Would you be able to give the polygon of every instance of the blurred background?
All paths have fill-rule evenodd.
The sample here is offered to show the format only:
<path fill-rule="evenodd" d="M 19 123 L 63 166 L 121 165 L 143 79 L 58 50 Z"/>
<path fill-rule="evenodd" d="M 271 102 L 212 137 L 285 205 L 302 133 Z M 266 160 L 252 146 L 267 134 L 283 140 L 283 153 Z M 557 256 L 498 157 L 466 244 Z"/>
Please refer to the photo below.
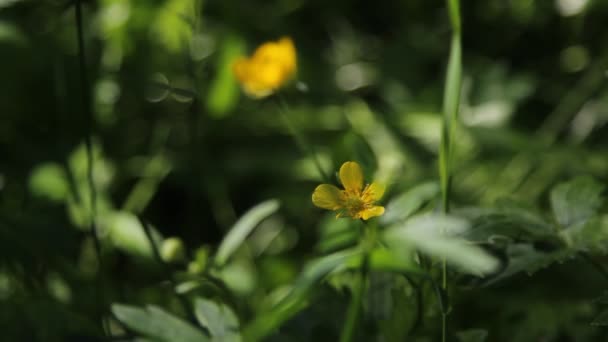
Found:
<path fill-rule="evenodd" d="M 281 118 L 276 97 L 253 100 L 243 95 L 230 69 L 235 58 L 250 54 L 259 44 L 285 36 L 293 38 L 298 55 L 298 78 L 279 93 L 289 107 L 288 116 L 312 144 L 325 170 L 332 175 L 345 160 L 356 160 L 364 166 L 368 183 L 374 178 L 389 185 L 384 204 L 411 188 L 436 182 L 443 88 L 451 31 L 444 1 L 367 1 L 101 0 L 83 1 L 84 39 L 90 90 L 81 86 L 74 5 L 66 0 L 0 0 L 0 207 L 0 327 L 5 341 L 101 340 L 100 317 L 110 316 L 110 303 L 156 304 L 179 314 L 180 306 L 145 234 L 142 222 L 149 223 L 167 269 L 186 287 L 203 269 L 224 235 L 249 208 L 274 198 L 282 205 L 259 226 L 233 261 L 216 276 L 224 280 L 241 323 L 251 320 L 270 294 L 293 282 L 305 261 L 346 242 L 331 240 L 331 232 L 349 224 L 313 206 L 309 196 L 322 180 L 312 160 L 299 149 Z M 608 2 L 599 0 L 479 0 L 462 2 L 464 75 L 460 119 L 455 135 L 453 207 L 498 208 L 505 204 L 530 211 L 551 223 L 549 191 L 555 184 L 583 174 L 596 178 L 598 189 L 608 179 L 607 122 Z M 595 300 L 606 288 L 606 280 L 596 268 L 607 261 L 600 254 L 588 262 L 570 256 L 547 267 L 544 259 L 530 268 L 520 268 L 480 287 L 470 282 L 454 297 L 453 330 L 487 328 L 490 341 L 601 341 L 606 331 L 590 325 L 602 304 Z M 349 296 L 335 297 L 326 288 L 318 294 L 323 299 L 289 322 L 274 339 L 278 341 L 336 341 Z M 427 308 L 413 340 L 436 341 L 437 308 Z M 93 196 L 100 235 L 102 263 L 98 262 L 89 223 Z M 92 127 L 94 197 L 88 180 L 86 138 Z M 554 248 L 549 239 L 532 237 L 525 241 L 540 255 Z M 515 256 L 498 244 L 492 247 L 506 262 Z M 93 125 L 87 115 L 84 92 L 90 92 Z"/>

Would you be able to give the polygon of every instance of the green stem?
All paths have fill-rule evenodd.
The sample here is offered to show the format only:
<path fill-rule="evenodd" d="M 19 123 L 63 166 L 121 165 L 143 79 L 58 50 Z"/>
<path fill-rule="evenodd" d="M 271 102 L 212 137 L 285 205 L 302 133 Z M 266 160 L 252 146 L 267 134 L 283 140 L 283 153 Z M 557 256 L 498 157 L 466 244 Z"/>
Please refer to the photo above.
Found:
<path fill-rule="evenodd" d="M 286 102 L 280 95 L 276 95 L 277 100 L 279 105 L 279 111 L 288 129 L 293 136 L 299 148 L 306 154 L 308 154 L 313 161 L 318 171 L 324 182 L 328 183 L 330 182 L 330 178 L 326 172 L 323 169 L 315 151 L 311 144 L 307 140 L 303 134 L 299 131 L 292 121 L 288 114 L 290 111 L 288 106 Z"/>
<path fill-rule="evenodd" d="M 169 282 L 172 290 L 180 302 L 190 321 L 195 322 L 197 321 L 195 316 L 193 312 L 191 311 L 188 299 L 176 291 L 177 285 L 178 285 L 174 278 L 170 268 L 165 262 L 162 258 L 160 252 L 153 235 L 152 230 L 149 224 L 143 218 L 138 216 L 140 223 L 143 228 L 144 232 L 152 251 L 154 257 L 157 261 L 165 273 L 165 275 Z"/>
<path fill-rule="evenodd" d="M 366 289 L 369 270 L 369 255 L 376 242 L 376 232 L 375 227 L 365 225 L 360 244 L 364 251 L 363 254 L 363 258 L 361 266 L 361 270 L 354 289 L 347 313 L 345 322 L 340 339 L 340 342 L 349 342 L 353 340 L 361 313 L 363 299 Z"/>
<path fill-rule="evenodd" d="M 461 29 L 460 7 L 459 0 L 446 0 L 449 12 L 450 21 L 452 29 L 451 45 L 446 77 L 443 102 L 443 123 L 440 150 L 439 153 L 439 168 L 442 198 L 442 209 L 444 214 L 448 214 L 450 210 L 451 174 L 451 164 L 453 144 L 454 129 L 457 123 L 460 101 L 460 97 L 462 77 L 462 62 Z M 447 260 L 443 257 L 441 274 L 442 282 L 442 289 L 446 294 L 448 289 L 447 268 Z M 443 308 L 441 329 L 442 333 L 442 341 L 445 342 L 447 338 L 447 310 Z M 446 233 L 442 226 L 442 234 Z M 449 303 L 444 304 L 449 306 Z"/>
<path fill-rule="evenodd" d="M 89 194 L 90 210 L 89 215 L 90 233 L 93 238 L 95 251 L 98 261 L 98 296 L 102 325 L 102 329 L 106 335 L 109 330 L 103 317 L 105 302 L 104 283 L 102 274 L 103 270 L 100 239 L 96 221 L 97 213 L 97 193 L 94 180 L 94 161 L 92 141 L 92 137 L 94 130 L 94 121 L 90 96 L 90 83 L 87 75 L 86 68 L 87 64 L 84 43 L 84 27 L 81 0 L 75 1 L 75 18 L 77 29 L 77 36 L 78 54 L 80 77 L 80 84 L 86 123 L 85 138 L 87 166 L 87 181 L 89 189 Z"/>

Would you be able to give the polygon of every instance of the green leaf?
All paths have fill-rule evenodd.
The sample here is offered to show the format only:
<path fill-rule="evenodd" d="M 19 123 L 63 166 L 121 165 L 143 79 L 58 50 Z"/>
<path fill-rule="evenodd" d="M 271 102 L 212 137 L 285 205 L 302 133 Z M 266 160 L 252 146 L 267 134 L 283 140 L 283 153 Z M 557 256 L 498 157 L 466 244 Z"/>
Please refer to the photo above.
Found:
<path fill-rule="evenodd" d="M 230 230 L 221 243 L 219 247 L 215 259 L 216 266 L 223 266 L 256 226 L 264 219 L 271 215 L 278 210 L 280 205 L 277 200 L 269 200 L 259 204 L 252 208 L 241 217 Z"/>
<path fill-rule="evenodd" d="M 319 238 L 315 250 L 319 252 L 319 254 L 326 254 L 355 245 L 359 236 L 358 230 L 352 228 L 353 226 L 349 220 L 344 220 L 336 219 L 334 213 L 330 213 L 325 215 L 323 220 L 319 224 Z"/>
<path fill-rule="evenodd" d="M 506 252 L 508 260 L 506 268 L 499 274 L 495 277 L 489 280 L 486 284 L 487 285 L 494 283 L 521 272 L 525 272 L 529 275 L 558 261 L 562 261 L 569 257 L 572 257 L 575 253 L 574 251 L 567 249 L 559 250 L 555 252 L 544 252 L 536 250 L 530 243 L 520 243 L 518 244 L 510 244 L 507 248 Z"/>
<path fill-rule="evenodd" d="M 546 222 L 537 214 L 527 209 L 520 208 L 509 206 L 510 207 L 490 208 L 467 208 L 458 211 L 458 214 L 471 220 L 471 227 L 465 234 L 467 239 L 477 242 L 492 242 L 493 239 L 499 236 L 508 237 L 519 240 L 530 241 L 541 240 L 553 240 L 557 245 L 559 242 L 555 233 L 553 225 Z"/>
<path fill-rule="evenodd" d="M 119 304 L 112 304 L 112 311 L 118 320 L 125 324 L 128 328 L 144 336 L 155 340 L 171 342 L 175 341 L 188 342 L 202 342 L 210 340 L 204 333 L 185 321 L 168 313 L 159 307 L 153 306 L 149 306 L 145 309 L 127 305 Z"/>
<path fill-rule="evenodd" d="M 232 65 L 237 57 L 244 55 L 245 45 L 242 39 L 235 35 L 230 35 L 224 41 L 217 59 L 216 68 L 217 72 L 214 79 L 211 81 L 211 85 L 207 97 L 206 105 L 210 115 L 216 118 L 220 118 L 226 116 L 236 105 L 238 101 L 240 92 L 238 85 L 232 70 Z"/>
<path fill-rule="evenodd" d="M 445 258 L 449 264 L 453 265 L 468 273 L 480 276 L 494 271 L 499 265 L 498 261 L 484 250 L 457 236 L 463 233 L 468 227 L 466 221 L 452 216 L 434 215 L 425 215 L 411 218 L 403 224 L 394 225 L 385 231 L 384 239 L 389 246 L 396 250 L 403 248 L 403 244 L 412 245 L 422 252 L 438 258 Z"/>
<path fill-rule="evenodd" d="M 390 296 L 390 301 L 383 304 L 389 306 L 390 316 L 376 321 L 385 341 L 407 341 L 408 332 L 413 328 L 417 320 L 421 318 L 422 301 L 423 299 L 419 289 L 414 286 L 403 278 L 393 274 L 393 280 L 386 284 L 391 287 L 387 289 Z M 369 290 L 368 296 L 371 294 Z"/>
<path fill-rule="evenodd" d="M 275 330 L 283 323 L 308 306 L 308 299 L 309 289 L 315 284 L 330 273 L 342 266 L 347 266 L 348 262 L 354 257 L 360 257 L 362 252 L 360 249 L 351 249 L 334 253 L 314 260 L 307 265 L 299 277 L 295 282 L 293 287 L 290 292 L 269 311 L 260 313 L 254 320 L 245 327 L 243 334 L 245 341 L 258 341 L 263 339 Z"/>
<path fill-rule="evenodd" d="M 166 176 L 170 173 L 172 166 L 170 161 L 164 153 L 159 153 L 137 167 L 141 168 L 142 177 L 135 185 L 127 197 L 123 205 L 123 210 L 139 214 L 145 209 L 156 193 L 159 185 Z"/>
<path fill-rule="evenodd" d="M 196 298 L 195 301 L 195 314 L 197 319 L 201 325 L 208 329 L 209 332 L 214 341 L 235 342 L 241 341 L 241 338 L 239 334 L 239 324 L 238 319 L 230 307 L 222 303 L 217 303 L 208 299 Z"/>
<path fill-rule="evenodd" d="M 115 247 L 129 254 L 140 257 L 151 259 L 154 257 L 153 250 L 142 226 L 137 217 L 131 213 L 118 211 L 107 214 L 103 219 L 103 224 L 106 228 L 108 236 Z M 152 229 L 152 234 L 156 244 L 160 246 L 162 239 L 159 233 Z"/>
<path fill-rule="evenodd" d="M 462 331 L 456 333 L 456 335 L 460 342 L 482 342 L 486 341 L 488 334 L 489 333 L 485 330 L 481 329 L 471 329 Z"/>
<path fill-rule="evenodd" d="M 571 181 L 557 185 L 551 192 L 550 199 L 553 212 L 559 224 L 564 228 L 579 222 L 585 221 L 596 214 L 603 201 L 601 194 L 605 187 L 589 177 L 580 177 Z"/>
<path fill-rule="evenodd" d="M 580 222 L 572 225 L 565 229 L 559 232 L 559 234 L 572 250 L 601 253 L 608 251 L 608 216 L 603 216 L 601 217 L 594 217 L 584 222 Z"/>
<path fill-rule="evenodd" d="M 387 205 L 385 214 L 381 218 L 381 222 L 386 225 L 393 224 L 406 219 L 413 214 L 424 204 L 436 197 L 440 190 L 439 185 L 435 182 L 428 182 L 416 186 L 392 200 Z"/>
<path fill-rule="evenodd" d="M 302 273 L 295 283 L 292 292 L 305 291 L 322 278 L 340 266 L 344 266 L 355 257 L 360 257 L 363 252 L 359 249 L 349 249 L 347 250 L 339 251 L 326 256 L 321 257 L 312 261 L 305 266 Z"/>
<path fill-rule="evenodd" d="M 29 188 L 32 193 L 38 196 L 44 197 L 50 200 L 58 202 L 65 199 L 69 191 L 69 187 L 65 170 L 61 165 L 54 163 L 46 163 L 38 166 L 31 173 L 29 180 Z"/>
<path fill-rule="evenodd" d="M 406 248 L 397 251 L 385 248 L 376 248 L 371 251 L 369 255 L 369 264 L 371 269 L 376 270 L 381 270 L 399 272 L 420 272 L 415 261 L 413 251 Z"/>
<path fill-rule="evenodd" d="M 159 10 L 151 28 L 154 35 L 158 40 L 159 43 L 163 44 L 166 49 L 173 53 L 179 52 L 191 39 L 196 14 L 196 10 L 195 0 L 169 0 L 164 2 L 162 6 Z"/>

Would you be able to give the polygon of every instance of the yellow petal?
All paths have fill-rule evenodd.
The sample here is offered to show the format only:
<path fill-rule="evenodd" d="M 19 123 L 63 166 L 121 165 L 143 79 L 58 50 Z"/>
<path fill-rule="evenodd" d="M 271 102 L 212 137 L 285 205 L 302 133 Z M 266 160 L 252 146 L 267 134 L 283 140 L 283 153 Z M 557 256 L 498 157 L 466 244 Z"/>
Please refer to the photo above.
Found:
<path fill-rule="evenodd" d="M 377 201 L 382 198 L 383 195 L 385 191 L 385 186 L 374 182 L 372 183 L 366 187 L 362 195 L 364 201 L 369 202 Z"/>
<path fill-rule="evenodd" d="M 384 212 L 385 211 L 384 207 L 380 206 L 374 206 L 360 212 L 359 215 L 363 220 L 367 220 L 372 217 L 381 216 Z"/>
<path fill-rule="evenodd" d="M 315 206 L 326 209 L 332 210 L 336 210 L 342 208 L 341 190 L 335 186 L 328 184 L 320 184 L 314 191 L 312 195 L 312 201 Z"/>
<path fill-rule="evenodd" d="M 358 163 L 350 161 L 344 163 L 341 167 L 339 171 L 339 176 L 342 183 L 346 191 L 350 192 L 354 192 L 360 194 L 362 189 L 363 183 L 363 176 L 362 171 Z"/>
<path fill-rule="evenodd" d="M 293 41 L 288 37 L 282 37 L 278 43 L 281 49 L 281 60 L 287 77 L 289 77 L 295 73 L 297 67 L 297 63 L 296 50 Z"/>
<path fill-rule="evenodd" d="M 256 98 L 260 98 L 271 94 L 290 80 L 296 72 L 296 51 L 293 42 L 289 37 L 284 37 L 277 41 L 267 42 L 261 45 L 257 48 L 249 59 L 241 58 L 233 64 L 233 71 L 243 89 L 248 95 Z"/>

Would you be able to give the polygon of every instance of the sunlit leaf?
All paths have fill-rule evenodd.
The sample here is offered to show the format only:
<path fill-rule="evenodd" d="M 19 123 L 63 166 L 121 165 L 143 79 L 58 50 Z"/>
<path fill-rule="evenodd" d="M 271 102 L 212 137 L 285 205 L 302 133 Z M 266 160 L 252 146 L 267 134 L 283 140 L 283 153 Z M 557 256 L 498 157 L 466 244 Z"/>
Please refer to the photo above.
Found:
<path fill-rule="evenodd" d="M 55 201 L 60 201 L 64 200 L 69 191 L 69 186 L 66 173 L 64 169 L 61 165 L 53 163 L 48 163 L 37 166 L 31 173 L 29 181 L 29 187 L 33 194 Z"/>
<path fill-rule="evenodd" d="M 115 247 L 129 254 L 150 259 L 154 257 L 153 249 L 139 220 L 136 216 L 127 212 L 113 212 L 104 217 L 103 222 L 110 240 Z M 161 246 L 162 237 L 156 231 L 152 229 L 153 237 L 157 246 Z"/>
<path fill-rule="evenodd" d="M 276 200 L 268 200 L 253 207 L 239 219 L 224 238 L 219 247 L 215 259 L 216 265 L 223 266 L 256 226 L 263 220 L 275 212 L 279 209 L 279 202 Z"/>
<path fill-rule="evenodd" d="M 232 310 L 227 305 L 206 299 L 198 298 L 195 301 L 195 314 L 197 319 L 201 325 L 208 329 L 213 341 L 234 342 L 241 341 L 239 333 L 239 324 L 238 319 Z"/>
<path fill-rule="evenodd" d="M 196 11 L 195 0 L 169 0 L 164 2 L 157 15 L 157 19 L 153 21 L 152 31 L 153 37 L 157 37 L 160 43 L 171 52 L 178 52 L 183 48 L 187 47 L 191 38 L 194 24 L 197 15 Z"/>
<path fill-rule="evenodd" d="M 145 309 L 123 304 L 112 304 L 112 311 L 116 317 L 130 329 L 154 340 L 170 342 L 177 341 L 190 342 L 202 342 L 210 340 L 204 333 L 185 321 L 171 314 L 156 306 L 149 306 Z"/>
<path fill-rule="evenodd" d="M 409 217 L 425 203 L 433 199 L 438 195 L 440 190 L 439 185 L 435 182 L 428 182 L 416 186 L 412 188 L 388 202 L 385 213 L 380 219 L 383 224 L 389 225 L 405 219 Z"/>
<path fill-rule="evenodd" d="M 245 50 L 245 45 L 243 40 L 239 37 L 235 35 L 231 35 L 225 38 L 216 62 L 216 73 L 215 77 L 211 82 L 211 86 L 207 95 L 207 100 L 206 104 L 210 114 L 216 118 L 221 118 L 228 114 L 236 105 L 238 101 L 240 92 L 236 79 L 233 74 L 232 65 L 236 58 L 243 55 Z"/>
<path fill-rule="evenodd" d="M 608 252 L 608 216 L 590 218 L 585 222 L 581 222 L 571 225 L 566 229 L 559 232 L 559 236 L 565 241 L 571 249 L 589 252 Z"/>
<path fill-rule="evenodd" d="M 467 222 L 454 217 L 438 215 L 416 216 L 402 224 L 398 224 L 387 229 L 384 234 L 384 239 L 391 248 L 399 249 L 404 244 L 413 246 L 420 251 L 435 257 L 446 259 L 448 263 L 453 265 L 465 272 L 480 276 L 494 271 L 500 265 L 496 259 L 479 247 L 457 236 L 467 229 Z"/>
<path fill-rule="evenodd" d="M 556 186 L 551 193 L 551 203 L 554 215 L 563 229 L 573 224 L 584 221 L 594 215 L 602 204 L 603 200 L 601 194 L 604 188 L 603 185 L 588 177 L 581 177 L 573 180 Z"/>

